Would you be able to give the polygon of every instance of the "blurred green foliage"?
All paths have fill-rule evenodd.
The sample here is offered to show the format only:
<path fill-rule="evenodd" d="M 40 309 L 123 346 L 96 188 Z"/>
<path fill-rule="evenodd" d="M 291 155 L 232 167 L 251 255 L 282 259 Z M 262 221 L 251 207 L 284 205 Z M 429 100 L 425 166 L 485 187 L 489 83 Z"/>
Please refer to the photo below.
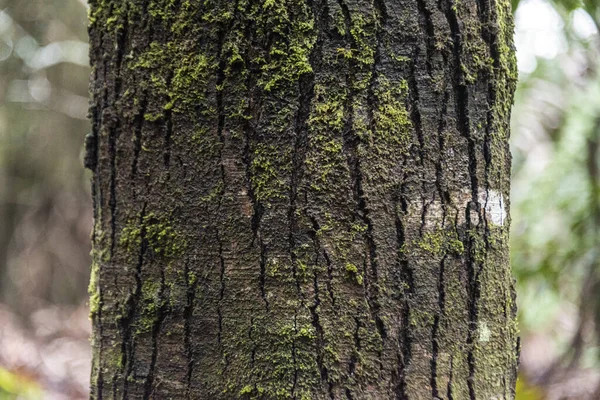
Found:
<path fill-rule="evenodd" d="M 599 3 L 592 1 L 558 0 L 547 2 L 537 1 L 556 22 L 551 38 L 541 40 L 546 31 L 527 30 L 517 25 L 517 45 L 522 34 L 521 45 L 535 46 L 536 39 L 555 49 L 527 59 L 536 49 L 519 49 L 517 55 L 523 63 L 513 111 L 513 136 L 512 140 L 513 164 L 511 257 L 518 284 L 520 324 L 526 347 L 528 337 L 543 336 L 547 338 L 541 351 L 549 354 L 554 360 L 541 368 L 535 363 L 528 365 L 526 361 L 521 372 L 529 376 L 532 385 L 549 386 L 570 370 L 586 367 L 599 368 L 597 352 L 599 335 L 597 317 L 600 313 L 600 178 L 598 173 L 600 133 L 600 75 L 598 71 L 600 57 L 600 42 L 598 37 Z M 522 11 L 537 0 L 525 0 L 518 3 L 517 22 L 530 21 L 535 15 L 518 15 Z M 518 399 L 528 399 L 523 393 Z"/>
<path fill-rule="evenodd" d="M 517 400 L 544 400 L 544 395 L 541 389 L 535 386 L 528 383 L 524 378 L 520 377 L 517 381 L 516 390 L 517 396 Z"/>
<path fill-rule="evenodd" d="M 43 399 L 43 392 L 37 383 L 32 379 L 12 373 L 9 371 L 0 367 L 0 400 L 12 400 L 14 399 L 31 400 Z"/>

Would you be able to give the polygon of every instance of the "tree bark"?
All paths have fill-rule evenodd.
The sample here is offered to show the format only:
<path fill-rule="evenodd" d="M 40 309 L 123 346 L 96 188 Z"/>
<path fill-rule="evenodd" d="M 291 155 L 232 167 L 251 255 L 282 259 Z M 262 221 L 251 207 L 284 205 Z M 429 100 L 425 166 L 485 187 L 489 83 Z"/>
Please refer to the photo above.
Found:
<path fill-rule="evenodd" d="M 519 346 L 513 283 L 508 251 L 510 155 L 508 145 L 510 111 L 516 79 L 510 4 L 507 0 L 127 0 L 90 0 L 92 131 L 87 138 L 86 166 L 92 170 L 95 219 L 90 299 L 93 334 L 92 398 L 292 399 L 513 399 Z"/>

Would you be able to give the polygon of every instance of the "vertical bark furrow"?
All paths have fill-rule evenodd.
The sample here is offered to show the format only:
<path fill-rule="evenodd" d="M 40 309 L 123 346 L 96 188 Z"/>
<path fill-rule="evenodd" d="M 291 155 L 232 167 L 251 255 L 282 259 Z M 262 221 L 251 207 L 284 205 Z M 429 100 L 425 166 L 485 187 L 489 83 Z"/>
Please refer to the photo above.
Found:
<path fill-rule="evenodd" d="M 131 166 L 131 179 L 134 183 L 136 180 L 136 176 L 138 172 L 138 164 L 140 155 L 142 148 L 142 132 L 144 121 L 144 116 L 147 110 L 147 102 L 148 102 L 146 93 L 142 91 L 141 98 L 142 98 L 141 103 L 139 110 L 134 119 L 134 141 L 133 158 Z"/>
<path fill-rule="evenodd" d="M 111 155 L 110 162 L 109 210 L 110 209 L 111 242 L 110 253 L 112 258 L 114 253 L 116 244 L 117 228 L 117 216 L 116 181 L 117 177 L 116 158 L 117 151 L 116 146 L 117 137 L 119 129 L 119 122 L 112 122 L 116 125 L 109 131 L 109 144 L 108 148 Z"/>
<path fill-rule="evenodd" d="M 439 346 L 438 337 L 440 326 L 440 315 L 435 315 L 432 330 L 432 344 L 431 369 L 431 379 L 430 381 L 432 398 L 439 398 L 439 391 L 437 379 L 437 371 L 438 367 L 437 363 L 439 354 Z"/>
<path fill-rule="evenodd" d="M 295 338 L 292 342 L 292 346 L 291 351 L 293 367 L 294 371 L 293 372 L 293 378 L 291 390 L 290 394 L 291 398 L 295 398 L 295 393 L 296 387 L 298 380 L 298 372 L 296 356 L 296 343 Z M 293 326 L 295 335 L 298 331 L 297 326 L 297 315 L 295 312 L 293 320 L 294 322 Z"/>
<path fill-rule="evenodd" d="M 316 232 L 320 232 L 321 228 L 315 217 L 311 217 L 311 220 L 313 231 L 311 234 L 315 248 L 316 256 L 315 264 L 319 265 L 318 264 L 322 254 L 324 260 L 325 260 L 327 272 L 327 290 L 333 307 L 336 308 L 336 302 L 335 295 L 333 289 L 333 266 L 330 258 L 326 250 L 322 247 L 316 234 Z"/>
<path fill-rule="evenodd" d="M 483 155 L 485 162 L 485 174 L 486 190 L 489 190 L 491 184 L 489 174 L 492 161 L 491 136 L 495 121 L 493 105 L 496 101 L 496 86 L 494 83 L 494 76 L 500 69 L 500 63 L 497 39 L 493 26 L 493 21 L 495 17 L 487 1 L 478 1 L 477 6 L 480 20 L 482 21 L 481 35 L 482 39 L 487 45 L 492 62 L 490 69 L 486 77 L 488 82 L 486 102 L 488 106 L 484 142 Z M 486 203 L 488 198 L 490 196 L 486 196 Z"/>
<path fill-rule="evenodd" d="M 471 183 L 471 200 L 468 204 L 466 210 L 467 230 L 476 229 L 471 220 L 473 212 L 481 216 L 478 196 L 479 188 L 477 173 L 477 161 L 476 146 L 471 134 L 471 124 L 469 116 L 469 90 L 466 84 L 462 69 L 463 47 L 463 39 L 458 19 L 457 6 L 453 4 L 447 8 L 446 12 L 453 39 L 455 78 L 455 105 L 457 109 L 457 122 L 459 131 L 466 139 L 468 144 L 469 166 L 469 171 Z M 469 321 L 466 341 L 467 349 L 467 360 L 469 371 L 467 382 L 470 400 L 477 399 L 475 380 L 474 336 L 477 324 L 477 300 L 479 296 L 479 282 L 476 275 L 477 266 L 474 257 L 474 242 L 473 238 L 468 238 L 466 245 L 466 264 L 468 276 L 467 288 L 469 313 Z"/>
<path fill-rule="evenodd" d="M 432 77 L 433 62 L 432 57 L 435 52 L 434 42 L 435 36 L 435 32 L 434 25 L 432 19 L 432 12 L 427 8 L 427 4 L 425 0 L 417 0 L 417 4 L 420 15 L 423 21 L 423 30 L 425 38 L 426 48 L 426 69 L 428 74 Z"/>
<path fill-rule="evenodd" d="M 218 318 L 218 323 L 217 342 L 219 346 L 221 354 L 221 358 L 224 359 L 225 365 L 227 365 L 226 356 L 223 347 L 223 313 L 221 308 L 223 300 L 225 296 L 225 281 L 226 265 L 225 260 L 223 254 L 223 245 L 219 236 L 218 229 L 216 233 L 217 240 L 219 244 L 219 274 L 219 290 L 217 310 Z"/>
<path fill-rule="evenodd" d="M 194 353 L 193 339 L 191 331 L 191 326 L 193 322 L 193 311 L 195 304 L 195 300 L 198 282 L 196 278 L 190 281 L 190 276 L 189 263 L 186 261 L 185 266 L 184 274 L 187 278 L 186 304 L 183 315 L 184 321 L 184 343 L 187 363 L 185 367 L 186 371 L 186 397 L 189 398 L 191 393 L 192 378 L 195 364 Z"/>
<path fill-rule="evenodd" d="M 312 323 L 317 335 L 316 352 L 317 350 L 317 363 L 320 373 L 320 377 L 322 381 L 327 383 L 328 387 L 328 392 L 331 393 L 331 382 L 329 382 L 328 373 L 327 368 L 323 365 L 324 331 L 320 321 L 318 309 L 321 303 L 319 296 L 319 292 L 318 277 L 316 273 L 313 273 L 313 286 L 314 294 L 313 305 L 309 307 L 312 317 Z"/>
<path fill-rule="evenodd" d="M 436 168 L 436 185 L 438 189 L 438 194 L 444 208 L 451 202 L 451 196 L 447 189 L 448 184 L 445 178 L 444 166 L 447 162 L 444 158 L 445 150 L 446 152 L 445 143 L 444 132 L 447 126 L 446 120 L 447 110 L 450 95 L 448 91 L 444 89 L 444 94 L 440 110 L 439 122 L 437 128 L 437 132 L 439 152 L 435 168 Z"/>
<path fill-rule="evenodd" d="M 110 193 L 109 202 L 111 222 L 111 242 L 110 253 L 112 258 L 114 253 L 117 224 L 117 201 L 116 197 L 117 173 L 117 163 L 116 159 L 118 153 L 116 145 L 120 133 L 121 125 L 121 121 L 115 110 L 110 107 L 105 109 L 105 111 L 110 111 L 109 120 L 107 125 L 108 133 L 108 151 L 110 159 Z M 118 104 L 121 93 L 122 79 L 121 75 L 122 61 L 127 42 L 128 28 L 129 22 L 127 18 L 121 18 L 119 22 L 123 25 L 115 32 L 114 46 L 115 44 L 115 59 L 112 71 L 114 75 L 114 88 L 112 92 L 113 97 L 111 100 L 114 105 Z M 127 4 L 122 6 L 126 14 L 128 9 Z"/>
<path fill-rule="evenodd" d="M 266 249 L 261 239 L 259 237 L 259 244 L 261 252 L 260 255 L 260 268 L 259 281 L 259 285 L 261 296 L 264 302 L 267 313 L 269 312 L 269 302 L 266 293 L 265 285 L 266 283 Z"/>
<path fill-rule="evenodd" d="M 398 361 L 397 374 L 399 378 L 395 390 L 395 398 L 399 400 L 408 399 L 406 376 L 406 370 L 410 364 L 412 353 L 412 339 L 410 329 L 411 305 L 411 299 L 414 283 L 413 272 L 407 259 L 404 254 L 404 247 L 406 244 L 404 224 L 399 216 L 400 214 L 405 215 L 407 211 L 407 206 L 406 201 L 403 197 L 402 192 L 403 187 L 401 185 L 400 192 L 400 209 L 396 211 L 397 215 L 395 221 L 397 248 L 401 282 L 405 285 L 402 289 L 402 302 L 403 304 L 400 322 L 401 326 L 399 330 L 398 339 L 398 345 L 400 349 L 398 357 Z"/>
<path fill-rule="evenodd" d="M 227 267 L 224 255 L 224 244 L 219 231 L 220 231 L 224 218 L 220 215 L 223 209 L 224 198 L 227 193 L 227 174 L 225 166 L 226 159 L 224 155 L 227 144 L 227 140 L 224 134 L 226 120 L 224 99 L 225 93 L 225 89 L 224 84 L 226 79 L 225 70 L 226 64 L 224 47 L 228 32 L 233 26 L 236 19 L 232 18 L 231 22 L 218 27 L 217 38 L 218 42 L 216 50 L 216 91 L 215 96 L 216 100 L 217 136 L 219 140 L 219 164 L 221 184 L 220 192 L 217 199 L 217 221 L 215 229 L 215 238 L 218 245 L 219 281 L 218 296 L 216 308 L 217 316 L 217 333 L 216 340 L 220 357 L 220 368 L 221 374 L 225 374 L 228 367 L 228 359 L 223 342 L 224 328 L 223 301 L 225 297 L 226 283 L 226 271 Z M 237 11 L 235 7 L 233 12 Z"/>
<path fill-rule="evenodd" d="M 431 372 L 432 395 L 434 398 L 439 397 L 439 389 L 437 380 L 438 368 L 438 360 L 440 345 L 439 339 L 438 337 L 440 329 L 440 324 L 444 315 L 446 292 L 444 277 L 446 256 L 445 254 L 440 262 L 438 282 L 438 298 L 439 312 L 434 318 L 434 323 L 432 329 L 432 349 Z"/>
<path fill-rule="evenodd" d="M 144 398 L 150 398 L 154 397 L 154 391 L 155 371 L 159 348 L 159 336 L 165 315 L 166 311 L 166 303 L 164 298 L 165 284 L 165 279 L 164 270 L 161 270 L 160 279 L 160 287 L 158 292 L 158 296 L 160 303 L 158 309 L 156 318 L 151 328 L 151 349 L 152 349 L 149 368 L 144 384 Z"/>
<path fill-rule="evenodd" d="M 455 3 L 451 2 L 447 6 L 446 15 L 452 35 L 454 61 L 453 59 L 454 71 L 454 87 L 455 91 L 454 96 L 457 118 L 456 122 L 459 132 L 466 138 L 468 145 L 469 169 L 471 180 L 471 186 L 472 198 L 474 202 L 478 202 L 478 197 L 477 156 L 475 152 L 475 144 L 471 135 L 471 125 L 469 115 L 469 95 L 462 69 L 463 51 L 463 41 Z"/>
<path fill-rule="evenodd" d="M 123 306 L 125 313 L 119 321 L 119 325 L 121 340 L 121 348 L 122 362 L 113 377 L 113 384 L 118 384 L 122 379 L 124 399 L 128 394 L 128 390 L 129 378 L 133 372 L 134 367 L 135 345 L 135 336 L 131 335 L 136 317 L 136 310 L 141 300 L 143 287 L 142 276 L 142 269 L 147 249 L 146 232 L 146 227 L 144 223 L 146 216 L 147 203 L 144 203 L 140 212 L 139 220 L 140 232 L 139 240 L 140 239 L 136 265 L 135 266 L 135 286 L 130 296 L 128 296 Z M 125 374 L 121 369 L 126 370 Z"/>
<path fill-rule="evenodd" d="M 467 382 L 469 390 L 469 399 L 473 400 L 477 399 L 476 392 L 475 377 L 476 362 L 474 348 L 475 342 L 475 337 L 478 315 L 478 305 L 477 301 L 480 294 L 479 282 L 477 278 L 478 273 L 475 269 L 477 268 L 477 262 L 474 258 L 475 244 L 473 238 L 469 238 L 466 247 L 466 258 L 468 278 L 467 292 L 468 294 L 469 318 L 469 326 L 466 341 L 468 347 L 467 358 L 469 369 L 469 378 Z M 479 212 L 479 203 L 471 201 L 466 211 L 467 215 L 467 230 L 472 229 L 470 217 L 474 206 L 476 212 Z"/>
<path fill-rule="evenodd" d="M 164 145 L 163 162 L 165 167 L 168 168 L 170 167 L 171 153 L 171 144 L 173 127 L 172 116 L 172 112 L 170 109 L 165 111 L 165 116 L 164 114 L 165 121 L 165 125 L 164 132 L 165 130 L 164 139 Z M 169 86 L 170 79 L 167 79 L 168 85 Z"/>
<path fill-rule="evenodd" d="M 453 381 L 453 367 L 452 369 L 453 363 L 453 359 L 454 358 L 450 357 L 450 365 L 448 381 L 447 388 L 447 392 L 446 390 L 448 400 L 454 400 L 453 393 L 452 385 Z"/>

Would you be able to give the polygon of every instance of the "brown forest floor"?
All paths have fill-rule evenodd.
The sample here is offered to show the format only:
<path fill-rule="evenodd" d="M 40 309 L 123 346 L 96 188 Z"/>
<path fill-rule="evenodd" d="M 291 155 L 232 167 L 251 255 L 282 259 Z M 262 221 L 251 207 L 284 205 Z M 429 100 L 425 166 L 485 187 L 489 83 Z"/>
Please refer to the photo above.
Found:
<path fill-rule="evenodd" d="M 91 353 L 89 340 L 90 324 L 87 307 L 52 307 L 36 311 L 25 321 L 18 318 L 6 307 L 0 304 L 0 399 L 47 399 L 51 400 L 74 399 L 84 399 L 89 397 L 89 384 Z"/>

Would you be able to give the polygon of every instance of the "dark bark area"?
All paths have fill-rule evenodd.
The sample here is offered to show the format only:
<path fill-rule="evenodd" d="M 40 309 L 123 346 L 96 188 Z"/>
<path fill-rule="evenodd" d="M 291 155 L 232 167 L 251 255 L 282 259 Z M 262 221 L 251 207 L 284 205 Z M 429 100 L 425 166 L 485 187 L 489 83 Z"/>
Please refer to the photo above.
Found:
<path fill-rule="evenodd" d="M 508 1 L 274 0 L 96 0 L 90 2 L 92 132 L 87 142 L 86 164 L 92 171 L 95 218 L 93 279 L 90 285 L 94 356 L 92 378 L 92 398 L 299 399 L 514 399 L 518 346 L 514 292 L 508 255 L 510 154 L 508 148 L 510 106 L 516 78 L 510 8 Z"/>

